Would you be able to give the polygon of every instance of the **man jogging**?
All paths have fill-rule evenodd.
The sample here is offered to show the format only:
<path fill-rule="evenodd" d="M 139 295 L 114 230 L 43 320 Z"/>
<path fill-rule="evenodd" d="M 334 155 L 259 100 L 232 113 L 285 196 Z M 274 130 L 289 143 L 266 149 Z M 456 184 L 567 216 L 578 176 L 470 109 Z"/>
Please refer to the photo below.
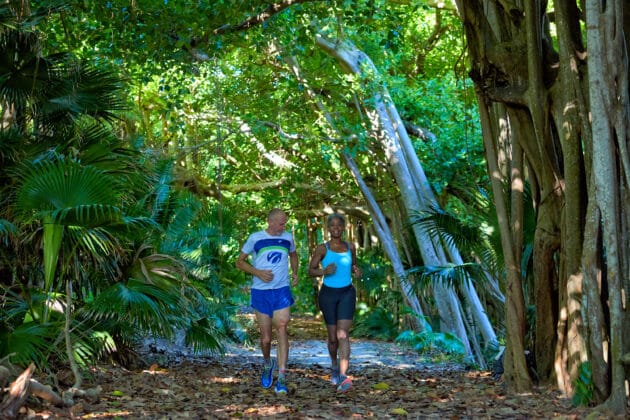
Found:
<path fill-rule="evenodd" d="M 278 376 L 275 389 L 276 393 L 287 393 L 286 375 L 289 347 L 287 328 L 290 318 L 290 307 L 295 303 L 290 288 L 298 283 L 298 257 L 292 234 L 286 231 L 287 215 L 282 209 L 274 208 L 268 212 L 266 229 L 251 234 L 243 245 L 236 263 L 237 268 L 253 276 L 251 291 L 251 305 L 255 311 L 260 333 L 260 345 L 264 360 L 261 381 L 261 385 L 265 388 L 271 387 L 273 383 L 274 362 L 271 358 L 272 329 L 276 328 L 278 344 L 277 352 Z M 291 283 L 289 279 L 289 264 L 291 269 Z M 248 261 L 251 255 L 253 261 Z"/>

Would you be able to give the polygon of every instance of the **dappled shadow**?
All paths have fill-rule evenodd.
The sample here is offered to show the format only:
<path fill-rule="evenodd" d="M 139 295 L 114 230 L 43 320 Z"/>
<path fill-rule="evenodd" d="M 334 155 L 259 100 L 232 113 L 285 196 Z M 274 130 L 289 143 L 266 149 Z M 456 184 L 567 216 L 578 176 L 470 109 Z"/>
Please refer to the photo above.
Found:
<path fill-rule="evenodd" d="M 93 380 L 99 383 L 103 390 L 101 400 L 82 404 L 72 409 L 74 418 L 102 418 L 157 419 L 267 417 L 299 419 L 358 418 L 392 418 L 396 417 L 427 418 L 585 418 L 588 411 L 573 409 L 568 401 L 549 389 L 539 389 L 529 395 L 508 395 L 500 384 L 495 383 L 489 372 L 468 371 L 427 364 L 410 369 L 397 369 L 375 363 L 353 371 L 354 388 L 345 394 L 338 394 L 329 381 L 329 370 L 319 365 L 294 364 L 288 371 L 288 395 L 276 395 L 272 389 L 262 389 L 259 384 L 259 359 L 241 355 L 236 355 L 217 360 L 187 362 L 168 368 L 156 365 L 143 371 L 130 371 L 120 368 L 111 368 L 98 372 Z M 55 409 L 53 418 L 70 418 L 69 414 Z"/>
<path fill-rule="evenodd" d="M 493 379 L 491 372 L 472 371 L 456 364 L 430 363 L 416 354 L 393 343 L 353 339 L 351 369 L 354 385 L 348 393 L 340 394 L 330 382 L 328 357 L 324 341 L 301 335 L 297 327 L 294 333 L 301 338 L 293 338 L 288 374 L 288 395 L 276 395 L 273 390 L 260 387 L 260 351 L 254 347 L 229 345 L 225 356 L 213 355 L 169 358 L 165 353 L 145 355 L 153 363 L 149 368 L 131 371 L 120 367 L 106 367 L 94 372 L 89 381 L 102 387 L 101 399 L 94 401 L 86 401 L 64 410 L 44 406 L 32 408 L 32 414 L 54 418 L 95 419 L 111 418 L 126 419 L 201 419 L 255 417 L 304 419 L 355 418 L 499 418 L 520 419 L 561 417 L 565 419 L 585 418 L 589 410 L 572 408 L 570 402 L 551 389 L 539 388 L 527 395 L 509 395 L 504 386 Z"/>

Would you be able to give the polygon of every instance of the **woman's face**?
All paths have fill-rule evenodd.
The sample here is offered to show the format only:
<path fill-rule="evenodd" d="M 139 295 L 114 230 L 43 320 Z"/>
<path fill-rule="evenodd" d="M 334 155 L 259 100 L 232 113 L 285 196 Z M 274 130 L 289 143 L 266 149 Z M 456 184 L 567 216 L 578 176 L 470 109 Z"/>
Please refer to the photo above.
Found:
<path fill-rule="evenodd" d="M 339 219 L 335 218 L 336 219 L 331 220 L 328 226 L 328 229 L 332 237 L 333 236 L 341 236 L 341 235 L 345 229 L 345 225 L 343 221 Z"/>

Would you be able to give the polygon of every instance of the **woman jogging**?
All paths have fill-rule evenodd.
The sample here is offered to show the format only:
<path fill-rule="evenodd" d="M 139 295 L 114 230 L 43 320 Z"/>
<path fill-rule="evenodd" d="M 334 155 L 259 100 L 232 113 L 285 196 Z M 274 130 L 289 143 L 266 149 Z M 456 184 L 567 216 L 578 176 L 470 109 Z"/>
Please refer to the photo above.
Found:
<path fill-rule="evenodd" d="M 324 318 L 327 330 L 328 349 L 331 361 L 331 382 L 337 386 L 337 391 L 342 392 L 348 391 L 352 386 L 352 380 L 347 376 L 350 354 L 350 343 L 349 332 L 352 325 L 356 303 L 356 290 L 352 283 L 352 275 L 359 277 L 363 274 L 356 264 L 356 249 L 354 244 L 344 241 L 342 237 L 346 227 L 346 220 L 341 214 L 333 213 L 327 219 L 327 226 L 330 236 L 330 240 L 317 246 L 311 258 L 308 272 L 311 277 L 323 277 L 323 282 L 318 295 L 318 304 Z"/>

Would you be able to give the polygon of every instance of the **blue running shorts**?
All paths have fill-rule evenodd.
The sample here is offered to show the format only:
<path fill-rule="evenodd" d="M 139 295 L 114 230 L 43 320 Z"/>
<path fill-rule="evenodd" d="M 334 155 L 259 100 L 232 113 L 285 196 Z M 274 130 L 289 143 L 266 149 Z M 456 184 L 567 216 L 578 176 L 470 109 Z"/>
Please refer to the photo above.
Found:
<path fill-rule="evenodd" d="M 257 311 L 272 317 L 274 311 L 286 308 L 291 306 L 295 303 L 289 286 L 288 286 L 277 289 L 271 289 L 265 290 L 255 289 L 251 289 L 251 306 Z"/>

